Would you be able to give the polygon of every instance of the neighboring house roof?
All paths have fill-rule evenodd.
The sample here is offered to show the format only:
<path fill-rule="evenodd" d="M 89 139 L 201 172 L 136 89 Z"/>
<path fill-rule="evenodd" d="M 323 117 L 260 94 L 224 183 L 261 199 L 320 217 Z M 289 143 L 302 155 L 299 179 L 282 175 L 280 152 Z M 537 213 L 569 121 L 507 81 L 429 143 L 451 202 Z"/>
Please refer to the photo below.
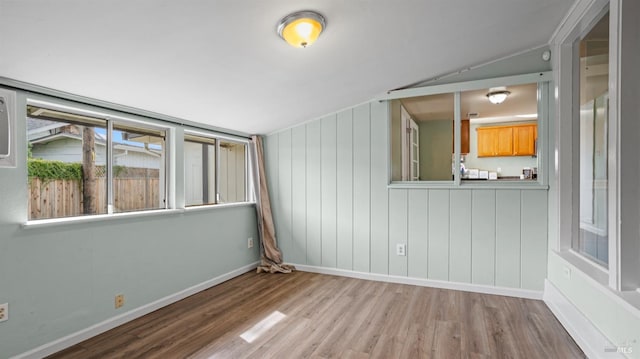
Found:
<path fill-rule="evenodd" d="M 67 138 L 79 141 L 79 146 L 83 138 L 80 136 L 67 133 L 58 133 L 31 141 L 29 141 L 33 144 L 44 144 L 56 141 Z M 114 149 L 125 151 L 144 153 L 156 157 L 161 157 L 161 152 L 159 151 L 142 147 L 119 143 L 114 144 Z M 101 140 L 96 141 L 96 145 L 105 146 L 106 144 L 104 140 L 100 139 Z"/>
<path fill-rule="evenodd" d="M 70 124 L 61 122 L 38 119 L 37 120 L 27 121 L 28 129 L 28 135 L 32 138 L 29 142 L 32 144 L 44 144 L 64 139 L 72 139 L 80 142 L 83 140 L 81 135 L 65 132 L 51 133 L 51 130 L 67 126 Z M 161 151 L 143 147 L 122 143 L 115 143 L 113 148 L 119 150 L 143 153 L 157 157 L 161 156 Z M 104 135 L 95 132 L 96 145 L 105 146 L 106 144 L 106 139 Z M 37 136 L 41 134 L 41 138 Z"/>
<path fill-rule="evenodd" d="M 62 123 L 58 121 L 52 121 L 48 120 L 40 119 L 35 120 L 27 117 L 27 130 L 28 134 L 46 131 L 67 125 Z"/>
<path fill-rule="evenodd" d="M 48 135 L 28 141 L 32 144 L 44 144 L 56 141 L 61 139 L 66 138 L 82 141 L 82 136 L 68 133 L 56 133 L 54 134 Z M 96 133 L 96 144 L 104 146 L 106 142 L 100 137 Z"/>

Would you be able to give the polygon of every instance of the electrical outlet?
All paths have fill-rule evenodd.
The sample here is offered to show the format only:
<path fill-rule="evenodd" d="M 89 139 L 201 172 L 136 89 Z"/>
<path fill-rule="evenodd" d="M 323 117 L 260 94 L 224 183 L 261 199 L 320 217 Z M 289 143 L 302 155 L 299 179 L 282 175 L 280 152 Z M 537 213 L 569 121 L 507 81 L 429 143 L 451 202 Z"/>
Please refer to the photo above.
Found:
<path fill-rule="evenodd" d="M 247 245 L 249 249 L 253 248 L 254 244 L 253 238 L 251 237 L 249 237 L 248 240 Z"/>
<path fill-rule="evenodd" d="M 398 243 L 396 247 L 396 254 L 399 256 L 406 256 L 406 244 L 402 243 Z"/>
<path fill-rule="evenodd" d="M 0 322 L 7 321 L 8 319 L 8 303 L 3 303 L 5 304 L 0 304 Z"/>
<path fill-rule="evenodd" d="M 115 308 L 117 309 L 123 306 L 124 304 L 124 296 L 123 294 L 119 294 L 115 296 Z"/>
<path fill-rule="evenodd" d="M 563 270 L 563 274 L 566 279 L 571 279 L 571 269 L 568 267 L 564 267 Z"/>

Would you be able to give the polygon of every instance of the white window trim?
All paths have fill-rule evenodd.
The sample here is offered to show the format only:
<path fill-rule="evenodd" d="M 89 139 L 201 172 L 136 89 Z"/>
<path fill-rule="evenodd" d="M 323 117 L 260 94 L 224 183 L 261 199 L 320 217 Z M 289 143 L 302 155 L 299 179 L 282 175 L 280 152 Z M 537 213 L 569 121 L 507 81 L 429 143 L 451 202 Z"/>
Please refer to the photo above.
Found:
<path fill-rule="evenodd" d="M 557 205 L 558 221 L 557 231 L 552 234 L 558 237 L 551 244 L 551 249 L 579 264 L 579 268 L 590 277 L 617 293 L 628 293 L 629 289 L 623 289 L 622 275 L 639 275 L 622 271 L 621 241 L 637 240 L 637 238 L 623 238 L 624 230 L 638 223 L 621 223 L 621 204 L 623 197 L 621 190 L 622 155 L 620 134 L 620 81 L 621 19 L 621 0 L 594 0 L 577 2 L 567 18 L 552 38 L 555 69 L 554 75 L 555 89 L 555 113 L 557 120 L 555 124 L 556 139 L 555 146 L 555 161 L 557 188 L 555 200 Z M 589 259 L 572 250 L 573 235 L 578 235 L 576 231 L 578 213 L 574 197 L 575 163 L 579 160 L 578 155 L 574 149 L 572 127 L 574 116 L 574 95 L 579 91 L 574 80 L 578 69 L 574 59 L 574 43 L 580 39 L 607 10 L 609 11 L 610 32 L 609 63 L 609 143 L 608 240 L 609 258 L 608 269 L 600 268 L 594 272 L 589 267 L 598 266 Z M 606 272 L 604 284 L 598 271 Z M 631 291 L 638 295 L 639 290 Z"/>
<path fill-rule="evenodd" d="M 249 134 L 239 131 L 221 128 L 149 111 L 52 89 L 0 76 L 0 85 L 8 87 L 2 89 L 15 94 L 15 119 L 21 118 L 26 115 L 27 98 L 33 104 L 43 104 L 56 105 L 59 109 L 70 108 L 91 116 L 97 114 L 101 116 L 105 114 L 114 119 L 123 119 L 129 122 L 136 122 L 148 125 L 156 126 L 167 131 L 167 138 L 166 142 L 168 162 L 167 175 L 167 209 L 152 210 L 103 215 L 80 216 L 27 221 L 28 214 L 24 213 L 24 220 L 20 222 L 23 228 L 37 228 L 77 223 L 79 224 L 88 222 L 163 215 L 185 212 L 184 202 L 177 190 L 184 192 L 184 183 L 177 180 L 177 169 L 181 168 L 182 160 L 177 159 L 177 149 L 183 142 L 183 129 L 189 129 L 202 134 L 213 135 L 219 138 L 231 141 L 247 143 L 246 161 L 247 167 L 246 177 L 247 189 L 247 202 L 216 205 L 215 208 L 223 208 L 250 205 L 254 205 L 256 201 L 253 175 L 255 163 L 252 144 Z M 203 206 L 194 210 L 213 208 L 214 206 Z M 15 147 L 21 141 L 13 141 Z M 3 161 L 0 165 L 6 165 L 8 161 Z M 13 155 L 18 155 L 17 151 L 13 151 Z M 14 161 L 20 156 L 14 156 Z M 10 165 L 16 166 L 17 162 Z M 16 131 L 15 125 L 12 131 Z"/>
<path fill-rule="evenodd" d="M 211 203 L 202 205 L 184 205 L 184 208 L 189 210 L 197 208 L 206 208 L 216 206 L 227 206 L 236 204 L 253 203 L 252 196 L 250 193 L 251 187 L 250 182 L 252 177 L 250 172 L 251 166 L 251 157 L 249 154 L 251 141 L 247 139 L 239 137 L 226 135 L 213 132 L 206 132 L 195 130 L 185 129 L 184 134 L 187 135 L 212 139 L 216 139 L 215 162 L 215 203 Z M 219 177 L 220 173 L 219 169 L 220 159 L 220 141 L 236 143 L 245 145 L 245 196 L 244 201 L 240 202 L 224 203 L 219 203 L 220 183 Z M 186 194 L 186 185 L 185 183 L 184 190 Z M 186 139 L 182 142 L 188 142 Z"/>
<path fill-rule="evenodd" d="M 26 229 L 37 228 L 50 227 L 62 225 L 77 224 L 95 222 L 99 222 L 122 219 L 126 219 L 166 215 L 174 215 L 184 213 L 185 209 L 156 209 L 152 210 L 138 211 L 108 214 L 88 215 L 69 217 L 56 218 L 32 220 L 26 222 L 22 224 L 22 227 Z"/>

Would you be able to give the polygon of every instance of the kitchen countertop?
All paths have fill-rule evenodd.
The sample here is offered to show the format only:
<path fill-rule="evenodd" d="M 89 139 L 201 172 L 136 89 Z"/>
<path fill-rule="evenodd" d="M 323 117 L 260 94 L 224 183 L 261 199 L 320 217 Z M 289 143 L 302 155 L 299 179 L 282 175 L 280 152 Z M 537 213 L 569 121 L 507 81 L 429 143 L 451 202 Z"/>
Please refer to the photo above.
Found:
<path fill-rule="evenodd" d="M 516 176 L 504 176 L 502 177 L 498 177 L 497 180 L 490 180 L 482 178 L 466 178 L 462 177 L 461 180 L 468 181 L 534 181 L 537 179 L 520 179 L 520 177 Z"/>

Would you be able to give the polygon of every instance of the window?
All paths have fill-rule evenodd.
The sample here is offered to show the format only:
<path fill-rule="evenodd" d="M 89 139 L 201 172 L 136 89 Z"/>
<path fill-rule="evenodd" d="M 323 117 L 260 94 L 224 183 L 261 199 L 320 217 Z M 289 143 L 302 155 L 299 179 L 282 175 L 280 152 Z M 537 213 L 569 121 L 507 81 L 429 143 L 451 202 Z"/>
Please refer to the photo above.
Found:
<path fill-rule="evenodd" d="M 608 245 L 608 138 L 609 121 L 608 117 L 609 55 L 609 16 L 607 12 L 596 24 L 576 45 L 579 59 L 579 101 L 575 101 L 579 104 L 577 119 L 579 130 L 579 235 L 574 237 L 572 248 L 600 265 L 607 267 L 609 258 Z"/>
<path fill-rule="evenodd" d="M 391 118 L 393 131 L 392 136 L 392 157 L 397 160 L 394 165 L 393 181 L 449 181 L 453 179 L 452 172 L 453 129 L 454 117 L 454 97 L 452 93 L 406 98 L 392 101 L 391 106 L 392 113 Z"/>
<path fill-rule="evenodd" d="M 112 162 L 113 213 L 166 208 L 165 183 L 166 179 L 165 170 L 165 131 L 152 129 L 130 124 L 114 123 L 113 126 L 111 146 Z"/>
<path fill-rule="evenodd" d="M 216 139 L 191 135 L 185 135 L 184 150 L 185 186 L 185 200 L 186 206 L 216 204 Z"/>
<path fill-rule="evenodd" d="M 27 116 L 29 196 L 28 201 L 28 220 L 69 217 L 167 208 L 166 199 L 166 174 L 165 131 L 149 125 L 110 120 L 81 111 L 67 110 L 62 111 L 37 105 L 27 105 Z"/>
<path fill-rule="evenodd" d="M 219 166 L 219 180 L 218 203 L 225 203 L 242 202 L 246 201 L 247 188 L 246 175 L 246 167 L 247 162 L 246 155 L 246 144 L 228 141 L 220 141 Z"/>
<path fill-rule="evenodd" d="M 185 206 L 191 206 L 243 202 L 247 201 L 247 160 L 246 143 L 221 139 L 193 133 L 186 133 L 184 145 L 185 177 Z"/>
<path fill-rule="evenodd" d="M 461 92 L 461 108 L 462 124 L 468 123 L 468 139 L 467 152 L 461 151 L 462 180 L 483 180 L 489 178 L 490 173 L 497 180 L 532 180 L 537 179 L 538 160 L 537 155 L 537 111 L 537 83 L 503 87 L 505 92 L 509 90 L 510 94 L 502 103 L 494 104 L 487 100 L 487 89 L 468 91 Z"/>
<path fill-rule="evenodd" d="M 461 92 L 437 93 L 437 86 L 430 95 L 395 99 L 391 101 L 391 135 L 392 181 L 433 181 L 448 182 L 454 186 L 458 180 L 469 183 L 479 183 L 492 180 L 538 182 L 539 157 L 538 152 L 538 128 L 539 108 L 543 102 L 541 94 L 548 86 L 537 78 L 541 74 L 525 75 L 535 82 L 497 87 L 486 87 L 482 85 L 499 83 L 500 79 L 477 81 L 460 85 Z M 490 91 L 501 91 L 509 95 L 500 103 L 492 103 L 487 96 Z M 455 148 L 459 142 L 459 153 Z M 458 111 L 460 120 L 455 118 Z M 432 89 L 425 88 L 426 93 Z"/>

